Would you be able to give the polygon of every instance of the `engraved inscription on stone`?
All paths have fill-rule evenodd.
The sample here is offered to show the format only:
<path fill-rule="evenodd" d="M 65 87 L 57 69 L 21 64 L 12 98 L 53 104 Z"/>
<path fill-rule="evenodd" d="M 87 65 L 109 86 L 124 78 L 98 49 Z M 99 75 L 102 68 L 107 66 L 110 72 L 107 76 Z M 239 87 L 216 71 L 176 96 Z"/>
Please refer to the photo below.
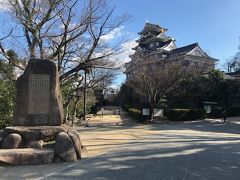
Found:
<path fill-rule="evenodd" d="M 48 114 L 49 112 L 49 95 L 50 83 L 50 79 L 49 75 L 45 74 L 31 74 L 29 78 L 29 98 L 28 113 L 31 114 Z"/>

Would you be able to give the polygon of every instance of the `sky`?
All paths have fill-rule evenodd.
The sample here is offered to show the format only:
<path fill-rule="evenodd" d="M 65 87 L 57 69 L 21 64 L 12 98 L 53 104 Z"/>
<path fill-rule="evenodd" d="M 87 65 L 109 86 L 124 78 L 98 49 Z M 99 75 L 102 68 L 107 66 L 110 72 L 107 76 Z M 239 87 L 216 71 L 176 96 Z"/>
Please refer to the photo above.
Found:
<path fill-rule="evenodd" d="M 146 22 L 157 24 L 164 28 L 168 29 L 166 35 L 175 38 L 177 47 L 185 46 L 197 42 L 204 51 L 214 58 L 219 60 L 216 67 L 223 70 L 225 61 L 235 55 L 238 50 L 240 33 L 240 0 L 109 0 L 111 6 L 115 6 L 114 16 L 119 16 L 125 13 L 131 16 L 131 20 L 127 22 L 122 26 L 116 29 L 102 39 L 110 42 L 114 42 L 118 39 L 126 37 L 129 40 L 121 45 L 123 50 L 123 52 L 116 57 L 122 64 L 130 60 L 129 56 L 135 52 L 131 49 L 137 45 L 135 41 L 140 36 L 136 34 L 142 30 Z M 125 75 L 120 71 L 113 84 L 113 87 L 120 87 L 125 80 Z M 2 29 L 8 24 L 9 19 L 0 11 L 1 19 L 0 21 L 3 22 Z M 2 3 L 6 0 L 0 0 L 0 10 L 7 7 Z"/>
<path fill-rule="evenodd" d="M 193 43 L 198 42 L 201 48 L 209 55 L 219 60 L 216 67 L 223 70 L 225 61 L 233 56 L 238 51 L 240 32 L 240 0 L 146 0 L 148 1 L 140 0 L 113 0 L 111 4 L 116 5 L 115 12 L 116 15 L 120 15 L 126 13 L 132 16 L 132 20 L 124 24 L 119 33 L 125 34 L 131 38 L 128 43 L 124 45 L 126 52 L 124 55 L 124 61 L 128 61 L 127 56 L 134 52 L 130 50 L 134 44 L 134 40 L 138 38 L 138 34 L 143 28 L 146 21 L 157 24 L 167 29 L 166 35 L 174 38 L 178 47 L 184 46 Z M 119 75 L 115 81 L 115 86 L 120 86 L 125 79 L 125 75 Z"/>

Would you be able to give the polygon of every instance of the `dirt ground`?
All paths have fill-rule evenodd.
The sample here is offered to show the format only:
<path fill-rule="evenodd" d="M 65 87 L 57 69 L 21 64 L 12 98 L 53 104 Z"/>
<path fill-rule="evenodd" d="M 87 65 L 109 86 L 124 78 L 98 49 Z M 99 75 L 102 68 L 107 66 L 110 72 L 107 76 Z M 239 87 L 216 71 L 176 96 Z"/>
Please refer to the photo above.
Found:
<path fill-rule="evenodd" d="M 161 122 L 157 124 L 136 124 L 124 114 L 120 116 L 112 115 L 97 116 L 89 118 L 89 127 L 79 126 L 72 127 L 79 131 L 83 143 L 87 150 L 83 155 L 82 159 L 76 162 L 60 163 L 54 163 L 46 165 L 30 166 L 0 166 L 0 179 L 57 179 L 108 180 L 123 180 L 127 179 L 132 180 L 138 179 L 143 180 L 180 180 L 239 180 L 240 174 L 240 117 L 229 118 L 225 124 L 221 119 L 212 119 L 188 122 Z"/>

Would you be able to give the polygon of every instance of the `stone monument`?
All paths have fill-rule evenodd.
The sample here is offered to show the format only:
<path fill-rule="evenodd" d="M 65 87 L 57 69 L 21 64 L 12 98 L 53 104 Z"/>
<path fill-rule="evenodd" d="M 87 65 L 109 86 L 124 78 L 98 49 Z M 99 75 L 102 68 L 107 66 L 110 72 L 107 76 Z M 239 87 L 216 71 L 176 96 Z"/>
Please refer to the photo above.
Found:
<path fill-rule="evenodd" d="M 30 60 L 26 69 L 23 75 L 18 78 L 17 83 L 17 90 L 16 103 L 14 112 L 13 117 L 13 126 L 43 126 L 45 125 L 50 126 L 58 126 L 62 124 L 63 120 L 63 106 L 61 100 L 61 94 L 59 84 L 59 76 L 56 65 L 53 61 L 36 59 Z"/>
<path fill-rule="evenodd" d="M 7 127 L 2 131 L 0 131 L 0 162 L 17 165 L 30 164 L 41 164 L 50 163 L 55 160 L 68 161 L 75 161 L 81 158 L 81 151 L 82 147 L 79 135 L 77 131 L 68 131 L 69 127 L 62 124 L 64 116 L 63 113 L 63 108 L 59 80 L 59 76 L 56 65 L 53 61 L 37 59 L 33 59 L 29 61 L 24 74 L 17 79 L 17 92 L 15 109 L 14 110 L 12 127 Z M 45 148 L 44 145 L 48 145 L 52 142 L 53 148 Z"/>

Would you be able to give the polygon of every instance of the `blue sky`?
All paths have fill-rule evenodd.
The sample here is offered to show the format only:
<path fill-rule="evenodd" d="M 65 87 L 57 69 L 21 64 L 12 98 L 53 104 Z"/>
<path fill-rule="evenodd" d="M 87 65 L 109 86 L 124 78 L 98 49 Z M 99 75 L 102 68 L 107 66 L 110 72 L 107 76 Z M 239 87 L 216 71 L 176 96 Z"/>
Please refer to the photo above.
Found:
<path fill-rule="evenodd" d="M 131 50 L 134 41 L 138 36 L 137 32 L 141 31 L 146 21 L 157 24 L 168 29 L 166 35 L 173 37 L 176 41 L 178 47 L 184 46 L 193 43 L 198 42 L 201 48 L 211 56 L 219 60 L 217 68 L 223 69 L 224 62 L 238 51 L 240 32 L 240 0 L 145 0 L 108 0 L 114 5 L 116 5 L 115 11 L 115 15 L 121 15 L 126 13 L 132 16 L 132 20 L 124 24 L 124 27 L 119 28 L 106 38 L 114 42 L 119 37 L 126 36 L 129 38 L 129 42 L 123 46 L 126 53 L 121 55 L 117 58 L 126 62 L 128 55 L 133 53 Z M 9 23 L 9 18 L 2 12 L 0 12 L 2 29 L 7 28 Z M 122 75 L 118 75 L 114 83 L 115 86 L 120 86 L 125 79 L 125 76 L 121 74 Z M 5 0 L 0 0 L 0 7 L 3 8 L 2 2 Z"/>
<path fill-rule="evenodd" d="M 116 5 L 115 13 L 119 15 L 125 13 L 131 14 L 133 20 L 125 24 L 123 31 L 127 32 L 133 36 L 137 37 L 137 32 L 141 31 L 146 21 L 158 24 L 163 27 L 168 29 L 167 35 L 174 38 L 178 47 L 190 44 L 196 42 L 198 42 L 202 49 L 206 51 L 211 56 L 219 60 L 217 67 L 222 69 L 226 58 L 227 59 L 234 55 L 238 50 L 238 46 L 240 43 L 239 39 L 240 35 L 240 0 L 149 0 L 145 1 L 141 0 L 113 0 L 112 3 Z M 119 76 L 115 83 L 119 85 L 124 80 L 124 76 Z"/>

